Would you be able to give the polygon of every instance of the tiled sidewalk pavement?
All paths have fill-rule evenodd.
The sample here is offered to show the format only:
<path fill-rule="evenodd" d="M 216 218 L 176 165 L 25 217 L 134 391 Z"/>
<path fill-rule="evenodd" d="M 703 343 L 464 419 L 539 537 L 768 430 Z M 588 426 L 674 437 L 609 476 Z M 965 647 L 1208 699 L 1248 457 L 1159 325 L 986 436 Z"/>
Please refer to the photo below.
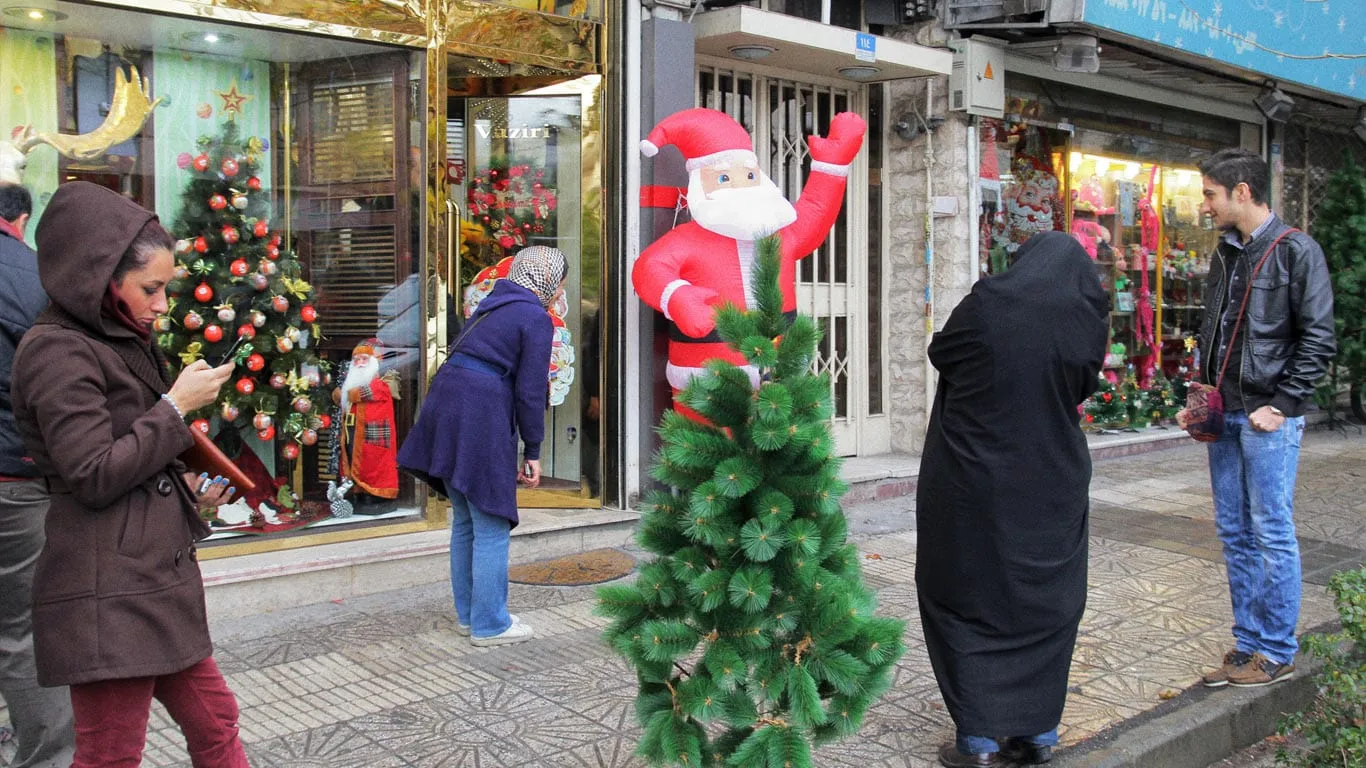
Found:
<path fill-rule="evenodd" d="M 633 673 L 597 640 L 602 621 L 592 615 L 592 588 L 538 588 L 513 585 L 512 607 L 539 632 L 533 643 L 499 649 L 476 649 L 456 633 L 447 587 L 427 587 L 214 626 L 219 660 L 241 701 L 244 738 L 256 768 L 571 766 L 589 768 L 634 767 Z M 1158 704 L 1164 693 L 1187 687 L 1228 648 L 1230 616 L 1222 566 L 1213 529 L 1203 448 L 1194 446 L 1096 463 L 1089 603 L 1072 668 L 1072 684 L 1062 727 L 1064 744 L 1074 743 Z M 896 685 L 872 710 L 860 735 L 819 754 L 818 766 L 928 766 L 952 730 L 923 651 L 913 580 L 915 534 L 910 529 L 909 499 L 879 503 L 874 515 L 902 522 L 900 531 L 856 538 L 865 556 L 865 573 L 879 592 L 881 612 L 909 619 L 908 652 L 898 671 Z M 1366 437 L 1310 433 L 1303 452 L 1298 508 L 1307 579 L 1302 627 L 1316 626 L 1334 615 L 1321 586 L 1331 569 L 1361 564 L 1366 544 Z M 144 766 L 188 766 L 179 735 L 160 710 L 156 711 Z"/>

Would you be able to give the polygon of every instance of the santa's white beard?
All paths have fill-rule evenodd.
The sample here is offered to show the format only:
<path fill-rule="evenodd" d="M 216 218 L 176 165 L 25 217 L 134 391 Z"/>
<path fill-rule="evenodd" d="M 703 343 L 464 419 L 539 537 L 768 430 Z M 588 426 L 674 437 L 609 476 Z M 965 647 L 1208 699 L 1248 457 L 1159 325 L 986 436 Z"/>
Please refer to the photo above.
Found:
<path fill-rule="evenodd" d="M 349 412 L 350 405 L 349 394 L 352 390 L 370 385 L 378 374 L 379 367 L 378 360 L 372 357 L 368 363 L 362 365 L 352 364 L 348 371 L 342 386 L 341 399 L 342 414 Z"/>
<path fill-rule="evenodd" d="M 715 190 L 709 195 L 702 189 L 700 172 L 695 171 L 691 174 L 687 199 L 689 211 L 694 221 L 707 230 L 738 240 L 754 240 L 774 233 L 797 220 L 796 210 L 767 175 L 761 177 L 759 186 Z"/>

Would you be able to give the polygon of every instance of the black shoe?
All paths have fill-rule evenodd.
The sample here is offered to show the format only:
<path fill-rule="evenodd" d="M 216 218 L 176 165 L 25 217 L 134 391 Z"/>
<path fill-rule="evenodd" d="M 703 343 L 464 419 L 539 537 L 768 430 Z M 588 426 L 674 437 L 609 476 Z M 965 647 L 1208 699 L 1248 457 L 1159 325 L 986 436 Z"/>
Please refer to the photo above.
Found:
<path fill-rule="evenodd" d="M 1038 765 L 1050 762 L 1052 758 L 1051 746 L 1033 744 L 1022 738 L 1011 738 L 1002 743 L 999 755 L 1006 760 L 1017 763 L 1031 765 Z"/>
<path fill-rule="evenodd" d="M 941 747 L 938 753 L 939 763 L 947 768 L 997 768 L 1007 765 L 996 752 L 968 754 L 961 753 L 957 748 L 955 743 L 950 743 Z"/>

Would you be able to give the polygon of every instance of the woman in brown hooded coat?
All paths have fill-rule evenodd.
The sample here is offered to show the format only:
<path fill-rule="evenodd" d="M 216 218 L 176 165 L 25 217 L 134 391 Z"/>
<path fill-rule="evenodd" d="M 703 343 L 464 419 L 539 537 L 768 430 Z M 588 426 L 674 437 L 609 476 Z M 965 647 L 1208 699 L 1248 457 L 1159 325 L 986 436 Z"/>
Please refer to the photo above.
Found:
<path fill-rule="evenodd" d="M 245 768 L 248 764 L 238 736 L 237 705 L 213 659 L 195 543 L 209 533 L 196 509 L 224 502 L 228 490 L 218 483 L 197 497 L 177 457 L 193 444 L 182 414 L 210 404 L 232 371 L 232 364 L 214 368 L 199 360 L 170 383 L 165 362 L 151 340 L 151 322 L 167 309 L 166 288 L 174 270 L 173 241 L 151 213 L 108 189 L 77 181 L 58 188 L 36 230 L 40 279 L 52 302 L 20 344 L 13 369 L 13 405 L 26 445 L 52 492 L 44 546 L 35 574 L 33 620 L 38 679 L 44 686 L 70 685 L 77 734 L 74 768 L 135 768 L 140 764 L 152 697 L 159 699 L 183 730 L 194 768 Z"/>

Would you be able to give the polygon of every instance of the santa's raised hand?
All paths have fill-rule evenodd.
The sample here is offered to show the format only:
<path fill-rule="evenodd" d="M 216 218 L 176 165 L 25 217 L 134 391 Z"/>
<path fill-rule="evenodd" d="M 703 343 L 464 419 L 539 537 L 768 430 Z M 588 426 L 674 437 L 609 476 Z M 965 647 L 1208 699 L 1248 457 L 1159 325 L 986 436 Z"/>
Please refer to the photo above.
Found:
<path fill-rule="evenodd" d="M 836 114 L 832 120 L 827 136 L 823 138 L 814 135 L 809 137 L 807 143 L 813 163 L 821 163 L 837 168 L 849 167 L 857 156 L 866 133 L 866 122 L 858 114 L 847 112 Z"/>

